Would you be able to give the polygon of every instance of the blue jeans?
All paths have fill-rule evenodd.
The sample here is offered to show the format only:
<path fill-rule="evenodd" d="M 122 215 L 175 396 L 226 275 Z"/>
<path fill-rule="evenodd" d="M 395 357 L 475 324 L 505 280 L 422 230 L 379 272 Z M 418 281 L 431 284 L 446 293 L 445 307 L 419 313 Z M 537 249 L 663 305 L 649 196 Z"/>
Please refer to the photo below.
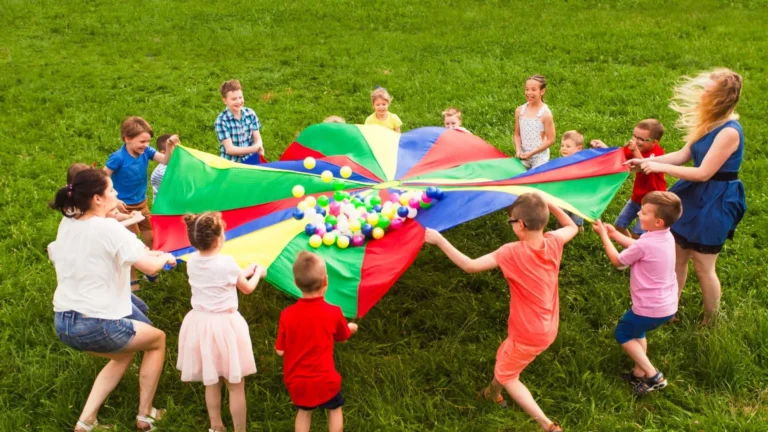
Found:
<path fill-rule="evenodd" d="M 615 227 L 620 228 L 627 229 L 637 217 L 637 213 L 641 210 L 641 205 L 629 199 L 627 202 L 614 223 Z M 631 231 L 639 236 L 645 233 L 645 232 L 640 226 L 639 220 Z"/>
<path fill-rule="evenodd" d="M 147 316 L 148 311 L 148 307 L 146 303 L 134 294 L 131 294 L 132 308 L 132 314 L 125 318 L 143 322 L 149 325 L 152 325 L 152 323 Z"/>
<path fill-rule="evenodd" d="M 136 333 L 132 321 L 126 318 L 114 320 L 86 317 L 75 311 L 56 312 L 54 323 L 58 338 L 66 345 L 76 350 L 100 353 L 111 353 L 119 351 L 129 344 Z"/>

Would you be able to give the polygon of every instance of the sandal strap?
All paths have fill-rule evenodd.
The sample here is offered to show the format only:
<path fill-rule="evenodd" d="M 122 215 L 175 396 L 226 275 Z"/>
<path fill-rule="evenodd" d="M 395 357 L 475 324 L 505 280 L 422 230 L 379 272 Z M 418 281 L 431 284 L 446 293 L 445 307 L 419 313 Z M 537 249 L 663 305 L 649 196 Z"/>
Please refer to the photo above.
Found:
<path fill-rule="evenodd" d="M 91 424 L 89 424 L 84 421 L 80 420 L 78 420 L 75 426 L 80 428 L 86 432 L 91 432 L 95 426 L 96 424 L 97 423 Z"/>

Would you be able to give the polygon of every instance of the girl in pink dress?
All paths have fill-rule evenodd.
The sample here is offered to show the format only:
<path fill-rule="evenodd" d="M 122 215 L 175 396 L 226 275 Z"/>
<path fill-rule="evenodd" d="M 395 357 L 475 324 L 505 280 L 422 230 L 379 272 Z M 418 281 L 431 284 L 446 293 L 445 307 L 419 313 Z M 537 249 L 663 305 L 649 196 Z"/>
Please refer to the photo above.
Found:
<path fill-rule="evenodd" d="M 260 279 L 266 277 L 266 269 L 253 264 L 243 271 L 232 256 L 218 254 L 225 243 L 224 223 L 219 212 L 208 212 L 197 215 L 186 215 L 185 221 L 190 242 L 198 251 L 190 256 L 187 262 L 187 271 L 192 292 L 191 302 L 193 309 L 184 317 L 179 336 L 179 351 L 177 367 L 181 372 L 182 381 L 202 381 L 206 388 L 206 403 L 211 423 L 210 432 L 226 431 L 220 412 L 222 379 L 226 382 L 229 392 L 229 402 L 235 431 L 245 431 L 246 411 L 244 377 L 256 373 L 256 366 L 247 323 L 238 311 L 237 289 L 247 295 L 253 292 Z"/>

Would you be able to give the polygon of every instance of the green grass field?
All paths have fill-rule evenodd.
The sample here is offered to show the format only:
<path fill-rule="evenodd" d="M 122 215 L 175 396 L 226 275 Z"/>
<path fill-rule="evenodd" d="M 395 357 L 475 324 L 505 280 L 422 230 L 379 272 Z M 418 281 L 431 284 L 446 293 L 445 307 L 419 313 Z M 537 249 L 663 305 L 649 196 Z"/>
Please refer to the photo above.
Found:
<path fill-rule="evenodd" d="M 683 294 L 680 323 L 663 327 L 649 336 L 651 359 L 670 379 L 669 388 L 638 401 L 617 374 L 630 364 L 612 337 L 614 324 L 629 304 L 628 276 L 613 269 L 591 229 L 567 246 L 560 275 L 561 325 L 558 339 L 521 376 L 546 413 L 570 431 L 768 431 L 768 281 L 764 248 L 768 240 L 768 189 L 765 184 L 768 120 L 765 25 L 768 9 L 762 1 L 556 1 L 524 2 L 484 1 L 287 2 L 103 1 L 1 0 L 0 5 L 0 373 L 0 431 L 71 431 L 102 361 L 67 348 L 54 335 L 51 299 L 57 281 L 44 249 L 54 238 L 60 216 L 46 208 L 71 162 L 102 163 L 120 145 L 119 124 L 128 115 L 142 115 L 160 133 L 179 133 L 183 144 L 214 153 L 219 150 L 211 124 L 223 107 L 216 91 L 222 80 L 240 78 L 248 105 L 259 114 L 268 157 L 275 159 L 301 129 L 334 113 L 359 123 L 371 112 L 368 95 L 375 85 L 386 86 L 395 98 L 391 110 L 405 121 L 404 130 L 441 123 L 440 112 L 452 104 L 463 109 L 467 128 L 510 154 L 514 108 L 523 102 L 523 81 L 536 72 L 551 80 L 547 96 L 559 135 L 572 128 L 617 146 L 629 139 L 634 122 L 657 116 L 669 130 L 661 142 L 668 152 L 682 146 L 681 133 L 672 128 L 676 115 L 666 106 L 677 77 L 723 65 L 742 73 L 745 83 L 740 109 L 747 142 L 742 174 L 750 210 L 717 266 L 723 286 L 723 317 L 713 329 L 697 329 L 702 300 L 694 277 Z M 383 300 L 360 322 L 360 333 L 349 343 L 337 347 L 337 365 L 344 378 L 345 416 L 348 431 L 535 431 L 537 425 L 516 407 L 504 411 L 473 399 L 491 377 L 496 349 L 506 332 L 509 293 L 500 272 L 466 276 L 435 249 L 428 247 Z M 249 325 L 260 372 L 247 380 L 250 431 L 291 431 L 294 411 L 282 383 L 281 362 L 272 349 L 280 311 L 294 301 L 266 285 L 239 303 Z M 155 324 L 168 333 L 167 362 L 154 405 L 169 408 L 161 431 L 207 430 L 203 385 L 182 384 L 175 368 L 177 335 L 191 296 L 184 271 L 173 271 L 142 291 Z M 514 239 L 498 213 L 448 231 L 447 237 L 468 254 L 476 257 Z M 99 421 L 132 431 L 138 396 L 137 362 L 102 408 Z M 603 217 L 612 221 L 631 192 L 629 180 Z M 314 430 L 325 430 L 325 415 L 316 413 Z"/>

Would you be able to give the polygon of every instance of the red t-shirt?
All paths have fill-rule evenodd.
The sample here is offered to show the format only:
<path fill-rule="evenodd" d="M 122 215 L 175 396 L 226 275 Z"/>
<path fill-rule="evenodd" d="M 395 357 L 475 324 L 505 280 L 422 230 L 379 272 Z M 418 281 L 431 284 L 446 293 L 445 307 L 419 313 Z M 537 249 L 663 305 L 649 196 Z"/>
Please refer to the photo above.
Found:
<path fill-rule="evenodd" d="M 510 313 L 508 323 L 509 338 L 525 345 L 541 348 L 547 348 L 556 339 L 559 323 L 559 304 L 558 283 L 559 269 L 564 244 L 563 240 L 549 232 L 544 234 L 544 243 L 542 249 L 535 249 L 523 241 L 505 244 L 495 252 L 494 256 L 510 287 Z"/>
<path fill-rule="evenodd" d="M 275 348 L 284 352 L 283 359 L 284 382 L 294 404 L 299 406 L 312 407 L 325 403 L 335 396 L 341 390 L 341 377 L 335 368 L 333 356 L 334 342 L 346 341 L 351 335 L 347 322 L 339 307 L 328 304 L 323 297 L 299 299 L 297 303 L 285 309 L 281 314 Z"/>
<path fill-rule="evenodd" d="M 643 197 L 648 193 L 654 191 L 667 191 L 667 184 L 665 178 L 664 173 L 654 173 L 649 175 L 639 170 L 635 175 L 635 179 L 632 193 L 631 200 L 638 204 L 642 202 Z M 646 158 L 664 155 L 664 150 L 657 144 L 652 148 L 645 152 L 641 152 L 642 157 Z M 634 159 L 633 152 L 624 146 L 623 150 L 626 159 Z"/>

